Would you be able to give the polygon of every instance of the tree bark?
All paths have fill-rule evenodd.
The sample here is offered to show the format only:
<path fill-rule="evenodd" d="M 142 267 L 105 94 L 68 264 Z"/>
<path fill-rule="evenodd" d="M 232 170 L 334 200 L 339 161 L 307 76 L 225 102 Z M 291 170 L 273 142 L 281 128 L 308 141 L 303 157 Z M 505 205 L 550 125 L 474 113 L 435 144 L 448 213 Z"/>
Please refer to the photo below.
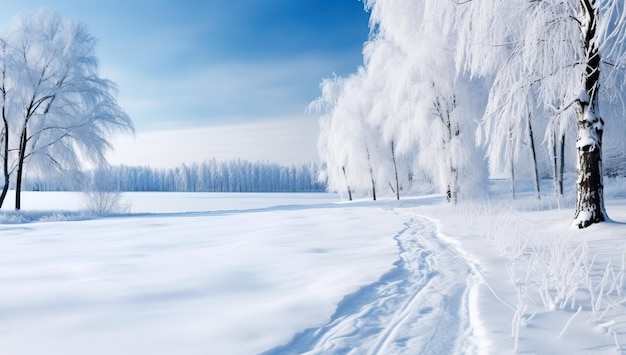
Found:
<path fill-rule="evenodd" d="M 553 178 L 554 182 L 555 192 L 557 196 L 562 197 L 563 195 L 563 184 L 565 164 L 565 132 L 560 137 L 560 141 L 557 137 L 557 132 L 554 133 L 552 150 L 553 158 Z M 557 141 L 560 148 L 560 153 L 557 149 Z"/>
<path fill-rule="evenodd" d="M 596 40 L 598 5 L 597 0 L 580 0 L 582 11 L 582 17 L 580 21 L 583 48 L 586 56 L 586 66 L 583 78 L 584 90 L 576 101 L 574 106 L 576 114 L 577 128 L 576 148 L 577 152 L 577 194 L 574 222 L 580 229 L 607 220 L 604 204 L 602 166 L 602 139 L 604 122 L 598 115 L 598 97 L 601 59 Z"/>
<path fill-rule="evenodd" d="M 603 122 L 599 117 L 591 118 L 588 112 L 592 109 L 589 103 L 578 101 L 576 110 L 578 131 L 577 140 L 577 185 L 576 206 L 574 222 L 579 228 L 585 228 L 595 223 L 604 222 L 607 218 L 604 206 L 601 147 L 602 130 Z M 590 136 L 595 136 L 595 139 L 589 139 Z"/>

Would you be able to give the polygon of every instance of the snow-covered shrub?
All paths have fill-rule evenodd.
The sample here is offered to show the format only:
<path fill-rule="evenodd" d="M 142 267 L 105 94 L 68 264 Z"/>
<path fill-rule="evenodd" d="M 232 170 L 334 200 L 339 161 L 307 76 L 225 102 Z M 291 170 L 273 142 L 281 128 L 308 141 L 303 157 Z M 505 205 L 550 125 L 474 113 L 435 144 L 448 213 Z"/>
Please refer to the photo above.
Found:
<path fill-rule="evenodd" d="M 129 213 L 131 208 L 131 204 L 122 198 L 121 192 L 117 191 L 88 190 L 83 192 L 86 209 L 101 215 L 108 214 L 118 214 Z"/>
<path fill-rule="evenodd" d="M 121 192 L 116 188 L 114 183 L 105 174 L 93 173 L 89 185 L 83 189 L 83 198 L 86 209 L 100 215 L 111 214 L 120 214 L 130 212 L 130 203 L 125 201 L 122 197 Z"/>

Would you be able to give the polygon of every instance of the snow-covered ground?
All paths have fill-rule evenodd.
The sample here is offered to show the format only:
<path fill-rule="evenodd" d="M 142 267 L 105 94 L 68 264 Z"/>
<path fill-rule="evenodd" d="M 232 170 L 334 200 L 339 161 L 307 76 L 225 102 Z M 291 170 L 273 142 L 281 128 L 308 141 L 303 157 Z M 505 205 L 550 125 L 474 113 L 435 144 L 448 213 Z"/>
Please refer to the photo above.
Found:
<path fill-rule="evenodd" d="M 595 353 L 615 354 L 626 350 L 626 242 L 626 199 L 607 186 L 608 212 L 614 221 L 579 231 L 569 227 L 573 212 L 547 197 L 538 202 L 526 195 L 514 202 L 505 197 L 453 207 L 445 205 L 441 196 L 425 196 L 395 200 L 342 202 L 333 194 L 124 194 L 133 213 L 97 218 L 79 211 L 81 195 L 69 193 L 29 193 L 22 203 L 30 210 L 21 214 L 5 211 L 0 230 L 0 353 L 19 354 L 363 354 L 468 353 L 493 354 L 520 352 L 543 353 Z"/>

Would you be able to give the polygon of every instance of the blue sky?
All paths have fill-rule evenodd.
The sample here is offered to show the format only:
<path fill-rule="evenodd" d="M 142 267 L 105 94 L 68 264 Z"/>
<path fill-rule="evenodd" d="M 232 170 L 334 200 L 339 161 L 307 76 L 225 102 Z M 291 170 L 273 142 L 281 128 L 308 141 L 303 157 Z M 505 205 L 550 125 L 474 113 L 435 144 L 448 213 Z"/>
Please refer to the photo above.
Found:
<path fill-rule="evenodd" d="M 123 141 L 124 149 L 147 150 L 152 148 L 141 146 L 148 135 L 154 140 L 171 138 L 175 134 L 225 129 L 234 134 L 233 127 L 245 126 L 244 131 L 249 132 L 252 126 L 257 127 L 256 134 L 268 134 L 268 143 L 254 149 L 258 154 L 261 147 L 271 150 L 292 150 L 293 158 L 274 158 L 270 152 L 266 159 L 282 162 L 314 159 L 315 125 L 310 122 L 316 118 L 305 114 L 306 105 L 318 96 L 320 80 L 333 74 L 346 75 L 354 71 L 362 62 L 362 46 L 368 35 L 368 15 L 363 9 L 363 3 L 357 0 L 206 0 L 202 1 L 170 0 L 138 1 L 22 0 L 0 5 L 0 20 L 7 25 L 13 15 L 22 11 L 33 11 L 41 7 L 53 8 L 68 17 L 87 24 L 95 37 L 99 40 L 97 49 L 102 75 L 118 83 L 120 103 L 134 120 L 137 130 L 134 149 L 129 141 Z M 263 132 L 262 122 L 276 129 L 276 122 L 286 122 L 285 126 L 298 128 L 298 121 L 308 128 L 292 132 L 301 136 L 303 147 L 280 147 L 281 141 L 271 132 Z M 219 156 L 216 152 L 226 147 L 212 147 L 203 142 L 204 157 Z M 247 148 L 238 143 L 231 154 L 223 157 L 246 156 L 235 151 Z M 189 161 L 182 153 L 179 158 L 171 157 L 172 161 Z M 245 142 L 245 137 L 233 137 L 241 142 Z M 281 135 L 290 134 L 282 129 Z M 265 159 L 257 156 L 250 159 Z"/>

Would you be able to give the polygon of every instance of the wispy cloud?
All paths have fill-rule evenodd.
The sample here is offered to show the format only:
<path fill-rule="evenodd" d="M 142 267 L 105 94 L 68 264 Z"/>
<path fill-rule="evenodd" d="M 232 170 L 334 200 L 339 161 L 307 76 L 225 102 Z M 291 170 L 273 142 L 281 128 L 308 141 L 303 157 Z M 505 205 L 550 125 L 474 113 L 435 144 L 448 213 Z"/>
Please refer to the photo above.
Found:
<path fill-rule="evenodd" d="M 145 77 L 117 68 L 105 68 L 104 73 L 119 84 L 121 105 L 127 110 L 138 126 L 148 129 L 154 127 L 222 124 L 226 121 L 237 119 L 256 120 L 289 115 L 299 115 L 303 113 L 308 103 L 318 95 L 318 84 L 322 77 L 332 75 L 329 69 L 331 65 L 327 58 L 306 57 L 282 61 L 255 63 L 220 63 L 201 68 L 178 78 Z"/>

